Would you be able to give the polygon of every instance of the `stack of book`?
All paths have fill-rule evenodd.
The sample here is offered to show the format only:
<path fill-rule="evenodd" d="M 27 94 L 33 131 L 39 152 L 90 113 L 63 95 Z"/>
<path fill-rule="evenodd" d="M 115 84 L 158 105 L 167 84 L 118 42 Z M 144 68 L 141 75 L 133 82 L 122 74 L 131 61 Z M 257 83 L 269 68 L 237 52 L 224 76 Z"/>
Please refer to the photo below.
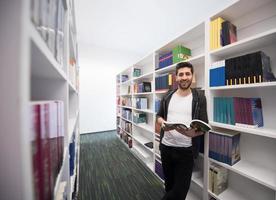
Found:
<path fill-rule="evenodd" d="M 133 86 L 133 92 L 136 93 L 151 92 L 151 82 L 143 82 L 141 83 L 135 83 Z"/>
<path fill-rule="evenodd" d="M 131 107 L 132 105 L 132 101 L 130 97 L 122 97 L 121 105 L 123 106 L 127 106 Z"/>
<path fill-rule="evenodd" d="M 141 76 L 141 69 L 137 68 L 134 68 L 133 71 L 133 77 L 137 77 Z"/>
<path fill-rule="evenodd" d="M 221 166 L 217 165 L 213 163 L 212 162 L 209 168 L 209 190 L 213 193 L 217 195 L 221 194 L 226 188 L 227 190 L 228 180 L 228 170 L 224 168 Z"/>
<path fill-rule="evenodd" d="M 231 97 L 214 97 L 214 111 L 213 109 L 214 117 L 214 121 L 227 124 L 243 126 L 255 128 L 253 127 L 262 127 L 264 124 L 263 120 L 262 107 L 262 103 L 260 98 L 253 98 Z"/>
<path fill-rule="evenodd" d="M 133 122 L 136 123 L 147 123 L 147 115 L 144 113 L 133 113 Z"/>
<path fill-rule="evenodd" d="M 237 30 L 236 26 L 232 24 L 228 21 L 220 17 L 218 17 L 210 22 L 210 49 L 213 50 L 229 44 L 233 43 L 237 41 Z"/>
<path fill-rule="evenodd" d="M 132 134 L 132 124 L 131 123 L 126 121 L 122 121 L 121 124 L 121 128 L 130 134 Z"/>
<path fill-rule="evenodd" d="M 159 59 L 159 64 L 157 69 L 156 67 L 156 71 L 158 69 L 161 69 L 173 64 L 173 55 L 172 51 L 169 52 L 160 56 Z"/>
<path fill-rule="evenodd" d="M 181 45 L 177 45 L 174 49 L 173 47 L 173 63 L 176 63 L 187 60 L 188 59 L 191 57 L 191 50 L 188 48 Z"/>
<path fill-rule="evenodd" d="M 122 82 L 125 82 L 129 80 L 129 76 L 127 75 L 122 75 L 121 78 L 122 78 Z"/>
<path fill-rule="evenodd" d="M 164 179 L 164 175 L 162 165 L 161 160 L 159 160 L 156 156 L 155 163 L 155 172 L 163 181 Z"/>
<path fill-rule="evenodd" d="M 241 84 L 259 83 L 264 82 L 276 81 L 276 79 L 272 71 L 270 63 L 270 59 L 263 51 L 259 51 L 253 53 L 231 58 L 213 63 L 210 69 L 210 86 L 236 85 Z"/>
<path fill-rule="evenodd" d="M 161 99 L 157 97 L 156 96 L 155 103 L 155 112 L 157 113 L 159 110 L 161 102 Z"/>
<path fill-rule="evenodd" d="M 122 117 L 125 119 L 132 121 L 132 111 L 129 109 L 123 108 L 122 111 Z"/>
<path fill-rule="evenodd" d="M 31 117 L 31 139 L 32 153 L 33 175 L 34 187 L 35 195 L 35 199 L 52 199 L 56 180 L 63 162 L 64 138 L 64 111 L 63 102 L 59 101 L 39 101 L 37 102 L 32 102 L 30 107 Z"/>
<path fill-rule="evenodd" d="M 74 175 L 75 163 L 75 158 L 76 154 L 75 156 L 76 153 L 75 148 L 76 144 L 75 137 L 75 131 L 72 136 L 72 140 L 69 145 L 69 164 L 70 176 L 73 176 Z"/>
<path fill-rule="evenodd" d="M 135 106 L 137 107 L 135 108 L 142 109 L 148 109 L 148 99 L 145 97 L 140 97 L 138 98 L 134 98 L 135 103 L 136 102 Z"/>
<path fill-rule="evenodd" d="M 175 89 L 177 88 L 177 84 L 175 80 L 175 73 L 165 73 L 167 74 L 163 74 L 155 78 L 155 87 L 156 91 L 160 90 L 169 89 Z"/>
<path fill-rule="evenodd" d="M 232 131 L 213 131 L 213 130 L 209 132 L 209 157 L 218 161 L 231 165 L 231 166 L 238 162 L 241 158 L 240 153 L 240 133 Z"/>
<path fill-rule="evenodd" d="M 63 63 L 64 57 L 64 41 L 65 19 L 65 12 L 64 1 L 52 0 L 51 1 L 45 0 L 35 1 L 37 0 L 31 0 L 31 19 L 34 25 L 38 31 L 41 35 L 41 36 L 48 46 L 50 50 L 55 57 L 59 63 Z"/>

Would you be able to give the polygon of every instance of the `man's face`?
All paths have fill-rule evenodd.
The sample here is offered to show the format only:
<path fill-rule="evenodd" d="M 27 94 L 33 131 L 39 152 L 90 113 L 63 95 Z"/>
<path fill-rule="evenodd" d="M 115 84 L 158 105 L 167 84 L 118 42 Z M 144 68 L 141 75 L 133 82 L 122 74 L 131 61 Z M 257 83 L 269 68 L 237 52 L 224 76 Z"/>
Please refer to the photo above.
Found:
<path fill-rule="evenodd" d="M 178 84 L 178 86 L 179 88 L 184 90 L 189 88 L 190 87 L 192 83 L 193 75 L 190 68 L 186 67 L 182 68 L 181 67 L 178 71 L 178 74 L 176 76 L 176 81 Z"/>

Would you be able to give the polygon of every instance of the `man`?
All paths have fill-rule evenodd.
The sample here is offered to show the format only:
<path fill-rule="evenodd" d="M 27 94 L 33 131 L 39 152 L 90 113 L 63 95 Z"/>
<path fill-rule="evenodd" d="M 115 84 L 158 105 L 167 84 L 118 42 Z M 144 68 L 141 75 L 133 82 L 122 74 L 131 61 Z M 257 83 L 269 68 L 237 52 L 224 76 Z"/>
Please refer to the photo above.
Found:
<path fill-rule="evenodd" d="M 178 89 L 169 91 L 162 99 L 159 111 L 157 115 L 157 123 L 162 126 L 161 133 L 160 147 L 162 164 L 165 180 L 165 189 L 166 193 L 162 199 L 163 200 L 184 200 L 189 190 L 194 160 L 197 156 L 199 151 L 200 141 L 203 136 L 202 133 L 190 128 L 186 130 L 178 129 L 170 130 L 164 125 L 164 121 L 179 122 L 189 125 L 192 119 L 199 119 L 208 123 L 206 104 L 206 98 L 202 91 L 190 88 L 193 77 L 193 65 L 187 62 L 183 62 L 176 65 L 176 81 L 178 85 Z"/>

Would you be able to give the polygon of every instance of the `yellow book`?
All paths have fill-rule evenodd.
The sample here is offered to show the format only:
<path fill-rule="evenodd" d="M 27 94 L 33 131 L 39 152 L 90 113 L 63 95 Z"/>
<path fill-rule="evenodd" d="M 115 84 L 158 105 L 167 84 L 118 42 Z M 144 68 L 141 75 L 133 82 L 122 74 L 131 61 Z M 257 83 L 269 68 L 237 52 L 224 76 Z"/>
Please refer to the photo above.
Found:
<path fill-rule="evenodd" d="M 216 18 L 214 21 L 214 49 L 217 49 L 218 48 L 217 39 L 217 28 L 218 30 L 217 26 L 218 28 L 217 22 L 218 24 L 218 20 Z"/>
<path fill-rule="evenodd" d="M 168 85 L 171 86 L 172 84 L 172 74 L 169 74 L 168 77 Z"/>
<path fill-rule="evenodd" d="M 213 21 L 210 21 L 210 50 L 213 50 L 214 49 L 213 40 L 214 32 L 213 27 L 214 29 L 213 23 L 214 25 Z"/>

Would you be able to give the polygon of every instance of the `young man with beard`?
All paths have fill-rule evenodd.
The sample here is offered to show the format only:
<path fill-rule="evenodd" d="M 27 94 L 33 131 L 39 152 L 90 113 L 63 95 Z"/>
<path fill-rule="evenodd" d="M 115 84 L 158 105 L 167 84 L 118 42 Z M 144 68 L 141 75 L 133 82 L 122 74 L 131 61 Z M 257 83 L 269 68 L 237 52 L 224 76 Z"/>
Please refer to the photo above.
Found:
<path fill-rule="evenodd" d="M 173 122 L 180 122 L 188 125 L 192 119 L 199 119 L 208 123 L 206 104 L 206 98 L 202 91 L 190 88 L 193 77 L 193 65 L 187 62 L 183 62 L 176 65 L 176 81 L 179 87 L 175 90 L 171 90 L 163 97 L 157 117 L 157 121 L 161 126 L 160 144 L 161 158 L 165 181 L 165 189 L 166 193 L 162 199 L 163 200 L 184 200 L 188 192 L 190 185 L 192 172 L 193 168 L 194 160 L 198 155 L 200 142 L 203 133 L 199 132 L 194 129 L 189 129 L 185 130 L 181 129 L 169 129 L 164 125 L 164 121 Z"/>

